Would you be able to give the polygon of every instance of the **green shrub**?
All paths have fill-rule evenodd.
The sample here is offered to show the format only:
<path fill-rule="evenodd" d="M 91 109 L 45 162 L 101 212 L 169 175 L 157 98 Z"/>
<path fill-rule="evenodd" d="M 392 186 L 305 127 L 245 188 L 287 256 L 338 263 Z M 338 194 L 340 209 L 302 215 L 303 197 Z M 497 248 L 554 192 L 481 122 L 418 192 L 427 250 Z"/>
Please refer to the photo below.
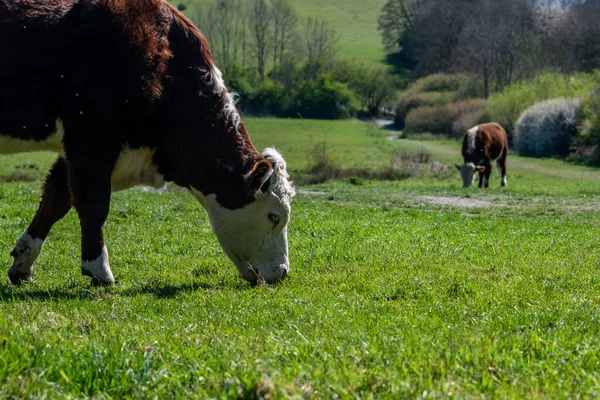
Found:
<path fill-rule="evenodd" d="M 481 83 L 476 76 L 461 74 L 434 74 L 416 81 L 400 96 L 396 107 L 395 124 L 398 129 L 404 129 L 406 125 L 406 119 L 411 110 L 421 107 L 428 106 L 441 106 L 452 103 L 458 100 L 462 100 L 470 98 L 481 97 L 483 92 Z"/>
<path fill-rule="evenodd" d="M 454 121 L 452 127 L 452 136 L 456 138 L 462 137 L 466 131 L 477 125 L 491 121 L 487 109 L 487 103 L 483 103 L 481 108 L 466 111 L 457 117 Z"/>
<path fill-rule="evenodd" d="M 444 134 L 448 127 L 448 117 L 445 106 L 425 106 L 423 107 L 416 108 L 410 111 L 406 119 L 406 124 L 404 130 L 405 134 L 425 133 L 427 132 Z"/>
<path fill-rule="evenodd" d="M 499 123 L 510 133 L 514 132 L 516 122 L 522 113 L 528 108 L 541 101 L 559 97 L 573 98 L 578 97 L 582 97 L 590 93 L 595 87 L 593 76 L 589 74 L 564 75 L 556 73 L 547 73 L 536 76 L 536 78 L 530 81 L 524 81 L 516 83 L 507 87 L 503 92 L 492 95 L 488 101 L 488 109 L 491 119 Z"/>
<path fill-rule="evenodd" d="M 572 139 L 577 135 L 579 122 L 578 117 L 579 100 L 559 98 L 538 103 L 529 108 L 522 114 L 517 123 L 514 141 L 515 148 L 519 154 L 526 156 L 541 157 L 549 157 L 553 156 L 566 157 L 569 152 Z"/>
<path fill-rule="evenodd" d="M 417 92 L 458 92 L 467 80 L 471 79 L 470 75 L 460 74 L 449 74 L 439 73 L 437 74 L 430 75 L 418 80 L 413 84 L 411 85 L 410 89 Z"/>
<path fill-rule="evenodd" d="M 361 108 L 360 102 L 346 84 L 335 81 L 328 75 L 324 75 L 319 77 L 316 81 L 305 81 L 295 90 L 288 113 L 291 116 L 301 116 L 305 118 L 336 119 L 354 117 Z"/>
<path fill-rule="evenodd" d="M 473 123 L 469 128 L 481 122 L 486 108 L 486 101 L 483 99 L 472 99 L 460 101 L 455 103 L 440 106 L 427 106 L 414 109 L 409 113 L 406 119 L 406 123 L 405 132 L 409 134 L 422 133 L 428 132 L 460 137 L 464 131 L 457 122 L 462 119 L 467 119 L 469 123 Z M 455 130 L 462 129 L 459 131 Z"/>
<path fill-rule="evenodd" d="M 261 109 L 261 114 L 281 115 L 289 109 L 289 101 L 290 103 L 289 95 L 282 84 L 278 82 L 275 82 L 269 79 L 265 79 L 265 80 L 256 94 L 254 98 L 255 107 Z"/>
<path fill-rule="evenodd" d="M 346 60 L 340 60 L 335 65 L 331 74 L 332 78 L 337 81 L 347 84 L 349 89 L 353 91 L 366 109 L 369 115 L 373 116 L 378 115 L 382 108 L 390 106 L 396 98 L 396 89 L 398 85 L 397 78 L 391 75 L 386 67 L 376 67 Z"/>
<path fill-rule="evenodd" d="M 395 113 L 395 124 L 398 129 L 404 129 L 406 125 L 406 119 L 410 112 L 415 109 L 430 106 L 428 107 L 442 106 L 451 103 L 455 100 L 455 94 L 452 92 L 426 92 L 420 93 L 406 92 L 401 97 L 398 102 Z"/>
<path fill-rule="evenodd" d="M 571 157 L 596 164 L 600 164 L 600 80 L 598 83 L 598 89 L 593 92 L 582 100 L 581 103 L 578 116 L 580 121 L 579 132 L 576 142 L 577 150 Z M 597 75 L 600 77 L 600 73 Z"/>

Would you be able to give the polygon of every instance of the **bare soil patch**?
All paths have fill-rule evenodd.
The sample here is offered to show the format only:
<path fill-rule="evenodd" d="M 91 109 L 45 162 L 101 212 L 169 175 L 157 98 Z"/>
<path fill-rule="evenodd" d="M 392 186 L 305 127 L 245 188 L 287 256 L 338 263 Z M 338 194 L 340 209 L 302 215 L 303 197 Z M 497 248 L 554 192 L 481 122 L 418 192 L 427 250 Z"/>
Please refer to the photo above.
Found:
<path fill-rule="evenodd" d="M 329 193 L 322 191 L 317 191 L 305 190 L 299 189 L 301 190 L 297 190 L 297 193 L 305 195 L 325 195 Z"/>
<path fill-rule="evenodd" d="M 418 199 L 432 204 L 448 206 L 467 207 L 503 207 L 507 205 L 500 203 L 494 203 L 487 201 L 468 198 L 455 197 L 433 196 L 419 196 Z"/>

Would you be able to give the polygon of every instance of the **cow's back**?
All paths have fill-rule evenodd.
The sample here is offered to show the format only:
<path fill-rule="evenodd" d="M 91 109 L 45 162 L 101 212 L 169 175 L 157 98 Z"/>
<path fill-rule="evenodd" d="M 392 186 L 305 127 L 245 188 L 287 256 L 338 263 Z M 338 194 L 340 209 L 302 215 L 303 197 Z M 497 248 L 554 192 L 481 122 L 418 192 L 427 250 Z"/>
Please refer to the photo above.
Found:
<path fill-rule="evenodd" d="M 507 136 L 505 130 L 497 123 L 484 123 L 476 126 L 466 132 L 463 137 L 462 154 L 465 162 L 472 162 L 477 165 L 485 158 L 496 159 L 506 152 L 508 148 Z"/>
<path fill-rule="evenodd" d="M 502 153 L 507 151 L 508 146 L 507 135 L 504 129 L 497 123 L 487 123 L 479 126 L 481 135 L 485 137 L 480 143 L 485 143 L 485 147 L 490 159 L 497 159 Z"/>
<path fill-rule="evenodd" d="M 40 139 L 54 131 L 58 112 L 57 92 L 60 84 L 60 74 L 58 66 L 60 62 L 60 46 L 65 42 L 59 34 L 59 27 L 62 16 L 70 10 L 74 1 L 64 0 L 37 1 L 29 0 L 0 0 L 0 7 L 0 84 L 0 134 L 29 139 Z"/>
<path fill-rule="evenodd" d="M 168 13 L 163 12 L 161 0 L 45 0 L 0 0 L 0 37 L 9 39 L 0 41 L 0 134 L 21 139 L 44 139 L 56 131 L 57 120 L 61 119 L 66 130 L 84 135 L 85 126 L 102 126 L 107 141 L 114 143 L 137 142 L 145 138 L 146 124 L 154 103 L 161 95 L 163 80 L 170 55 L 167 37 L 170 21 Z"/>

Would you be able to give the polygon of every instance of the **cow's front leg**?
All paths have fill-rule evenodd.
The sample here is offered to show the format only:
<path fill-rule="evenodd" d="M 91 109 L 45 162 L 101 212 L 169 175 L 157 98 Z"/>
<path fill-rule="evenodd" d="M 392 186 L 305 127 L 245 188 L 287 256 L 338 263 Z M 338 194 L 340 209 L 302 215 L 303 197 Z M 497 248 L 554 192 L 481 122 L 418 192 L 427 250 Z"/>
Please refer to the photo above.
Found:
<path fill-rule="evenodd" d="M 17 241 L 11 255 L 15 258 L 8 273 L 10 281 L 17 285 L 33 279 L 35 261 L 40 253 L 45 240 L 50 230 L 54 224 L 65 216 L 71 207 L 70 193 L 68 187 L 67 166 L 64 157 L 59 157 L 53 165 L 46 179 L 40 204 L 33 220 L 27 229 Z"/>
<path fill-rule="evenodd" d="M 114 159 L 109 162 L 105 159 L 95 162 L 88 159 L 85 165 L 85 160 L 70 163 L 69 177 L 73 204 L 79 216 L 82 236 L 82 274 L 90 277 L 93 285 L 108 285 L 116 283 L 110 267 L 108 253 L 104 240 L 103 227 L 109 213 L 111 192 L 111 176 Z"/>
<path fill-rule="evenodd" d="M 490 187 L 489 186 L 489 182 L 492 171 L 492 166 L 490 161 L 488 160 L 487 159 L 484 165 L 485 166 L 484 175 L 484 183 L 483 187 L 486 188 Z"/>
<path fill-rule="evenodd" d="M 483 188 L 484 178 L 484 171 L 479 171 L 479 179 L 478 188 Z"/>

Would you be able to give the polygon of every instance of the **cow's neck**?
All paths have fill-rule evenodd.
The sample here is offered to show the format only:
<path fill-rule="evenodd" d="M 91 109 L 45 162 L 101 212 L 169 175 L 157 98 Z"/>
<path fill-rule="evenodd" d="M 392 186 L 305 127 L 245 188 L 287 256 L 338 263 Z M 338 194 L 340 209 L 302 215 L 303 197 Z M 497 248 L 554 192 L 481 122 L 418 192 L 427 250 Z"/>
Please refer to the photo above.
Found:
<path fill-rule="evenodd" d="M 196 124 L 192 134 L 186 133 L 169 135 L 168 141 L 164 146 L 165 152 L 158 154 L 159 162 L 163 167 L 166 180 L 174 182 L 180 186 L 196 190 L 205 196 L 215 194 L 220 204 L 231 209 L 240 208 L 252 200 L 245 192 L 244 176 L 250 171 L 260 156 L 250 141 L 242 123 L 237 130 L 221 118 L 214 121 L 204 121 Z"/>

